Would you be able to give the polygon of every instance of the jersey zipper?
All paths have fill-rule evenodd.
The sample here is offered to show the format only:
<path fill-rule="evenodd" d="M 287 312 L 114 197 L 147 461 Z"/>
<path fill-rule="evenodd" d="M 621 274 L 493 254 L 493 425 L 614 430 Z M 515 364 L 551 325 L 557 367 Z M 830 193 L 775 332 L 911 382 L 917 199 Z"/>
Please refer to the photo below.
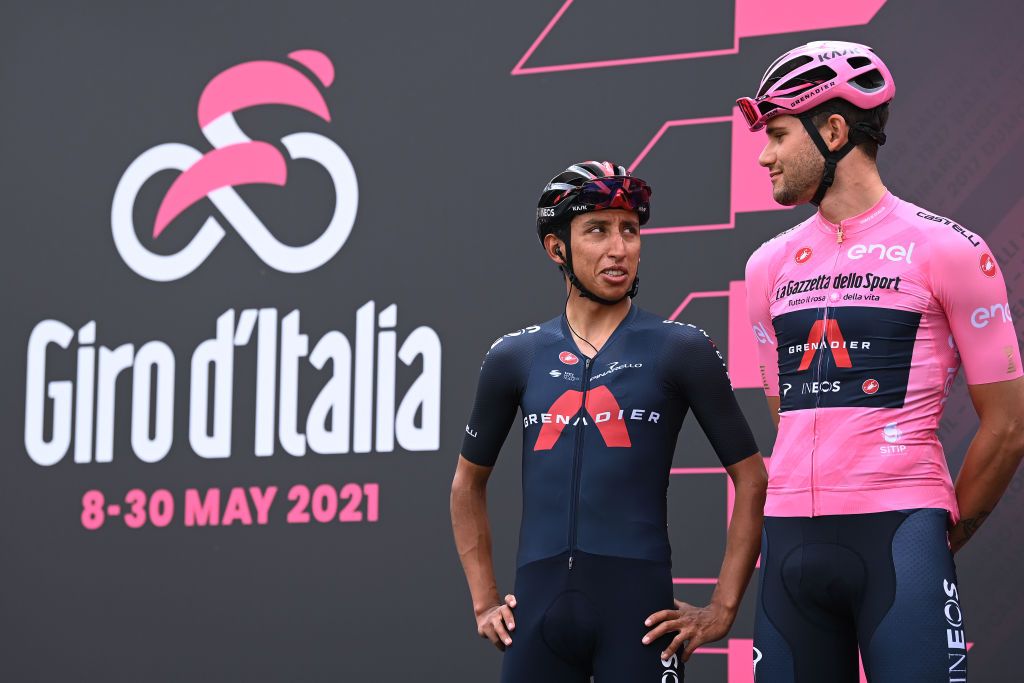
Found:
<path fill-rule="evenodd" d="M 815 516 L 817 512 L 816 504 L 815 461 L 814 457 L 818 440 L 817 419 L 821 395 L 815 393 L 815 407 L 812 428 L 812 445 L 810 459 L 811 517 Z M 820 383 L 822 379 L 822 366 L 824 357 L 828 347 L 828 331 L 829 309 L 826 301 L 823 319 L 822 337 L 819 341 L 826 350 L 819 352 L 816 365 L 816 370 L 811 381 Z"/>
<path fill-rule="evenodd" d="M 815 394 L 815 408 L 812 429 L 812 445 L 810 459 L 811 505 L 811 517 L 815 516 L 819 513 L 816 505 L 815 458 L 815 454 L 818 440 L 817 417 L 822 394 Z M 830 307 L 826 298 L 823 320 L 823 335 L 821 341 L 824 348 L 822 352 L 818 354 L 816 374 L 812 379 L 820 383 L 824 380 L 822 369 L 826 355 L 829 351 L 828 326 Z M 834 279 L 842 249 L 838 249 L 833 266 L 832 275 Z M 842 224 L 840 223 L 837 233 L 837 245 L 841 245 L 844 238 Z"/>
<path fill-rule="evenodd" d="M 584 374 L 582 384 L 582 393 L 581 404 L 578 415 L 584 422 L 578 426 L 575 435 L 574 444 L 572 478 L 572 497 L 570 503 L 570 528 L 568 568 L 572 571 L 576 544 L 582 461 L 584 429 L 587 412 L 586 407 L 586 400 L 592 360 L 588 357 L 585 361 Z"/>

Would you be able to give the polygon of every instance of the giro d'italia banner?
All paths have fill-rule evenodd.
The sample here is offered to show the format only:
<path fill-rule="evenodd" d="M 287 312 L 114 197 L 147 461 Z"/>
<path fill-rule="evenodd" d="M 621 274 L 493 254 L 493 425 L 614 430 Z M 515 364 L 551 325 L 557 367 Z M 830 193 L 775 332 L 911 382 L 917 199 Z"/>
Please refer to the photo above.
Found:
<path fill-rule="evenodd" d="M 259 2 L 36 2 L 4 7 L 0 24 L 0 189 L 3 199 L 2 456 L 0 460 L 0 618 L 4 646 L 0 681 L 495 681 L 501 654 L 476 635 L 470 599 L 451 537 L 447 497 L 482 357 L 493 339 L 557 316 L 565 300 L 559 276 L 540 252 L 533 223 L 537 194 L 547 179 L 573 161 L 610 158 L 653 185 L 652 218 L 643 231 L 641 306 L 670 319 L 698 324 L 715 336 L 764 455 L 770 456 L 773 438 L 754 357 L 761 331 L 746 323 L 743 278 L 745 259 L 761 243 L 809 214 L 773 203 L 766 173 L 755 163 L 764 135 L 748 133 L 732 101 L 753 91 L 765 67 L 786 49 L 822 37 L 867 43 L 886 58 L 898 86 L 880 168 L 891 191 L 931 211 L 937 228 L 984 236 L 1005 273 L 1010 296 L 975 318 L 1024 321 L 1024 210 L 1018 171 L 1024 152 L 1024 57 L 1018 47 L 1019 7 L 994 1 L 944 6 L 879 0 L 833 5 L 812 2 L 547 0 L 528 3 Z M 972 677 L 985 681 L 1017 680 L 1017 644 L 1024 636 L 1024 599 L 1017 579 L 1024 552 L 1017 518 L 1024 512 L 1024 475 L 1018 475 L 988 523 L 957 558 Z M 676 597 L 697 604 L 709 600 L 723 552 L 732 492 L 700 428 L 688 421 L 679 440 L 668 499 Z M 513 429 L 488 487 L 499 589 L 511 591 L 521 502 L 518 432 Z M 697 650 L 687 667 L 688 680 L 750 683 L 755 577 L 730 636 Z M 963 381 L 950 377 L 942 438 L 955 473 L 977 424 Z M 867 249 L 856 289 L 871 297 L 870 261 L 886 253 Z M 899 449 L 899 428 L 879 432 L 879 447 Z"/>

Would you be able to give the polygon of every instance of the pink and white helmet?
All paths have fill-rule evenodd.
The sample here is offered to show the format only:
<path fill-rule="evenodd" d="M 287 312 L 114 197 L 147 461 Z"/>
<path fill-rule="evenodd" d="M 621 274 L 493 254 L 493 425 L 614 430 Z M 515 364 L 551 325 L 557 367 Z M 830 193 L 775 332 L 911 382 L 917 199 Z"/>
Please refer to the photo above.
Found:
<path fill-rule="evenodd" d="M 752 132 L 759 130 L 772 118 L 779 115 L 796 115 L 812 109 L 828 100 L 840 98 L 861 109 L 872 109 L 890 101 L 894 97 L 895 88 L 891 73 L 870 47 L 855 43 L 839 41 L 816 41 L 788 51 L 771 64 L 762 78 L 755 98 L 742 97 L 736 101 Z"/>

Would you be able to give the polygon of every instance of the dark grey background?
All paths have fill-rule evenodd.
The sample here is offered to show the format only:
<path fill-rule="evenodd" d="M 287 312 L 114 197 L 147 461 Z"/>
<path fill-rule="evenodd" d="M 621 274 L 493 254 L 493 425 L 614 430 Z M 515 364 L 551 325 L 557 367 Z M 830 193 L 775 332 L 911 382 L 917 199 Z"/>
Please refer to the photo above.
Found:
<path fill-rule="evenodd" d="M 261 2 L 131 3 L 25 3 L 0 10 L 0 183 L 6 245 L 0 252 L 5 332 L 0 338 L 4 451 L 0 461 L 0 638 L 0 679 L 16 681 L 495 681 L 501 656 L 476 637 L 469 598 L 451 539 L 447 494 L 481 356 L 496 335 L 556 316 L 563 301 L 558 276 L 541 255 L 531 223 L 537 194 L 546 179 L 572 161 L 593 158 L 630 163 L 666 120 L 726 115 L 736 96 L 751 93 L 766 64 L 791 46 L 822 37 L 863 41 L 882 53 L 900 85 L 881 168 L 892 191 L 986 235 L 1018 206 L 1022 123 L 1020 9 L 996 1 L 954 6 L 890 1 L 867 26 L 745 39 L 737 56 L 512 77 L 509 72 L 562 3 L 417 3 Z M 198 94 L 213 75 L 245 60 L 278 59 L 301 47 L 323 50 L 333 59 L 338 77 L 326 94 L 333 122 L 280 107 L 253 108 L 237 116 L 249 136 L 276 144 L 285 134 L 306 129 L 334 139 L 352 159 L 361 189 L 357 222 L 342 251 L 317 271 L 291 276 L 267 268 L 232 231 L 197 272 L 175 282 L 154 284 L 123 264 L 109 234 L 112 191 L 131 160 L 156 144 L 174 141 L 209 150 L 194 119 Z M 253 345 L 237 349 L 233 455 L 224 461 L 203 461 L 188 447 L 188 358 L 227 308 L 299 309 L 311 342 L 333 328 L 353 338 L 355 309 L 369 300 L 398 305 L 400 338 L 421 324 L 435 328 L 443 341 L 442 438 L 439 452 L 289 456 L 279 447 L 270 459 L 252 456 Z M 120 381 L 114 463 L 39 467 L 24 452 L 25 356 L 29 332 L 46 317 L 75 327 L 96 320 L 100 345 L 166 340 L 177 356 L 174 447 L 159 464 L 143 464 L 130 453 L 128 380 Z M 528 62 L 530 66 L 730 47 L 732 3 L 577 1 Z M 972 678 L 1013 680 L 1024 620 L 1016 577 L 1023 556 L 1015 521 L 1024 509 L 1024 482 L 1018 476 L 996 514 L 958 560 L 972 650 Z M 800 210 L 739 215 L 735 231 L 646 236 L 640 306 L 668 315 L 688 292 L 725 289 L 756 245 L 808 214 Z M 266 527 L 131 529 L 112 523 L 89 533 L 79 523 L 82 492 L 96 487 L 114 499 L 127 490 L 239 485 L 281 486 L 275 519 Z M 714 125 L 668 135 L 643 163 L 642 174 L 655 188 L 652 225 L 698 224 L 728 220 L 729 128 Z M 713 575 L 721 556 L 723 489 L 677 478 L 670 495 L 676 575 Z M 286 188 L 243 187 L 238 191 L 284 243 L 305 244 L 328 219 L 332 197 L 326 178 L 312 163 L 293 163 Z M 374 524 L 284 524 L 282 494 L 292 484 L 381 483 L 381 522 Z M 500 587 L 511 587 L 519 512 L 518 436 L 513 430 L 489 487 Z M 954 473 L 974 427 L 963 386 L 951 402 L 943 434 Z M 1018 227 L 991 240 L 1007 276 L 1017 319 L 1024 319 Z M 171 254 L 185 245 L 215 208 L 203 200 L 181 215 L 154 248 Z M 684 315 L 727 343 L 726 307 L 721 299 L 693 302 Z M 676 466 L 714 466 L 705 438 L 688 422 L 680 439 Z M 738 391 L 764 452 L 773 441 L 760 391 Z M 166 172 L 147 185 L 135 207 L 138 223 L 150 221 L 175 174 Z M 726 681 L 726 657 L 698 654 L 688 667 L 689 681 Z M 307 367 L 301 381 L 302 416 L 326 379 Z M 731 637 L 752 636 L 751 591 Z M 706 601 L 711 588 L 677 590 L 682 600 Z M 51 365 L 54 376 L 73 372 L 73 354 Z"/>

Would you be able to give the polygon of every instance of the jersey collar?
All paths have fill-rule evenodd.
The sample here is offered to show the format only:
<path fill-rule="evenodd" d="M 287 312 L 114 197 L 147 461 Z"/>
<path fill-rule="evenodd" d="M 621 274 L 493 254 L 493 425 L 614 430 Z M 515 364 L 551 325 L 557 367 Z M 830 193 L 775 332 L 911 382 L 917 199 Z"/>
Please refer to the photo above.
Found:
<path fill-rule="evenodd" d="M 846 219 L 837 224 L 826 219 L 819 210 L 816 215 L 816 219 L 819 229 L 835 236 L 841 225 L 843 233 L 847 235 L 857 233 L 877 224 L 886 218 L 896 207 L 900 201 L 897 197 L 887 190 L 881 199 L 875 205 L 859 215 Z"/>
<path fill-rule="evenodd" d="M 631 302 L 630 308 L 627 314 L 615 329 L 597 354 L 593 354 L 593 349 L 587 348 L 588 353 L 584 353 L 582 349 L 576 345 L 575 340 L 569 328 L 566 315 L 563 313 L 560 320 L 562 332 L 564 337 L 582 357 L 593 359 L 611 345 L 630 325 L 636 316 L 638 311 L 636 304 Z"/>

